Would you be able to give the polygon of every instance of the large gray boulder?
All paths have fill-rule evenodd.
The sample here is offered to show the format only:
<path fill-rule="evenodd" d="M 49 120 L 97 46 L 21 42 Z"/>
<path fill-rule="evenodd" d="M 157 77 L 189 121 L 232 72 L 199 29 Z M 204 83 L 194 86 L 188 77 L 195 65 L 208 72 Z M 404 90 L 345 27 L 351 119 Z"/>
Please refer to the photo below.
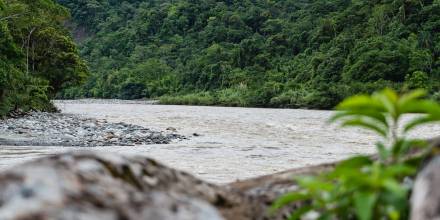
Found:
<path fill-rule="evenodd" d="M 411 201 L 412 210 L 411 211 L 411 220 L 440 220 L 440 158 L 439 156 L 431 160 L 429 164 L 418 174 L 413 190 Z"/>
<path fill-rule="evenodd" d="M 199 180 L 188 174 L 168 168 L 152 160 L 144 158 L 128 158 L 114 155 L 85 153 L 71 153 L 45 158 L 10 169 L 0 174 L 0 220 L 47 220 L 51 219 L 68 220 L 114 220 L 173 219 L 191 220 L 196 219 L 204 220 L 208 219 L 217 220 L 224 219 L 223 215 L 234 215 L 230 212 L 232 207 L 240 206 L 241 197 L 226 189 Z"/>

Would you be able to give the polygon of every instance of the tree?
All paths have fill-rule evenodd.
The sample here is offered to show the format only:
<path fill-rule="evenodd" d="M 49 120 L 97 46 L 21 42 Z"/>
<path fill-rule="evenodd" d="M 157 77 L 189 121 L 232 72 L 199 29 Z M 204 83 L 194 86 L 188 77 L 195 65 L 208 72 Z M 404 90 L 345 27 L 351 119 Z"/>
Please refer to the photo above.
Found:
<path fill-rule="evenodd" d="M 12 110 L 20 108 L 26 110 L 30 109 L 41 110 L 52 110 L 53 107 L 48 100 L 65 85 L 79 83 L 87 74 L 87 69 L 84 62 L 79 56 L 75 45 L 64 28 L 63 23 L 68 16 L 67 10 L 51 0 L 5 0 L 0 0 L 0 117 Z"/>

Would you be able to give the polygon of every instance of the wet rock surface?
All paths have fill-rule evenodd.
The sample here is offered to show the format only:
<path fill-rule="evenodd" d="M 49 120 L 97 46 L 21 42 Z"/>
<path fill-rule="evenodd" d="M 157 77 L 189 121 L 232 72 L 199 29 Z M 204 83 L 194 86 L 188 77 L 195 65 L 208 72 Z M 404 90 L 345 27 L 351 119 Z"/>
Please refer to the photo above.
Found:
<path fill-rule="evenodd" d="M 221 213 L 240 203 L 239 197 L 223 188 L 203 182 L 188 174 L 164 166 L 153 160 L 145 158 L 128 158 L 116 155 L 104 154 L 98 155 L 84 152 L 59 155 L 42 159 L 15 167 L 0 174 L 0 219 L 11 220 L 22 220 L 33 219 L 46 220 L 52 219 L 69 220 L 92 220 L 96 219 L 117 220 L 168 219 L 187 220 L 204 220 L 208 219 L 217 220 L 224 219 Z"/>
<path fill-rule="evenodd" d="M 412 195 L 411 202 L 411 220 L 436 220 L 440 219 L 440 192 L 439 188 L 440 184 L 440 156 L 437 156 L 419 173 L 415 182 Z"/>
<path fill-rule="evenodd" d="M 105 120 L 100 120 L 82 117 L 75 115 L 55 113 L 47 113 L 33 112 L 19 118 L 12 118 L 0 121 L 0 145 L 33 146 L 78 146 L 83 147 L 106 146 L 126 146 L 156 144 L 167 144 L 173 141 L 185 139 L 185 137 L 177 134 L 173 131 L 159 132 L 140 126 L 123 123 L 110 123 Z"/>

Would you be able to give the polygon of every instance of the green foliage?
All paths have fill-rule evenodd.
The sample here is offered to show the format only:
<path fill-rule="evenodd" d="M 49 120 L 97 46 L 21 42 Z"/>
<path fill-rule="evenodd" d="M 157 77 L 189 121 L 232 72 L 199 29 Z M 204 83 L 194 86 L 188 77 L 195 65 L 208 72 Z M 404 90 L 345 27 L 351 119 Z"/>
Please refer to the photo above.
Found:
<path fill-rule="evenodd" d="M 420 71 L 415 71 L 414 73 L 410 74 L 405 77 L 405 85 L 407 89 L 413 89 L 422 88 L 427 89 L 427 88 L 429 85 L 429 77 L 427 74 L 427 73 Z"/>
<path fill-rule="evenodd" d="M 440 103 L 440 92 L 435 92 L 437 93 L 434 93 L 431 97 L 432 100 L 437 102 Z"/>
<path fill-rule="evenodd" d="M 79 56 L 75 45 L 63 26 L 68 14 L 66 9 L 50 0 L 27 1 L 23 0 L 0 0 L 0 116 L 4 116 L 12 110 L 19 108 L 26 110 L 32 109 L 46 111 L 55 108 L 49 103 L 52 95 L 68 85 L 77 84 L 86 78 L 87 70 L 85 63 Z"/>
<path fill-rule="evenodd" d="M 275 210 L 292 203 L 302 202 L 302 206 L 293 212 L 290 219 L 299 219 L 303 216 L 312 212 L 318 215 L 320 219 L 359 219 L 363 220 L 378 219 L 408 219 L 410 185 L 408 179 L 414 177 L 421 160 L 408 159 L 408 153 L 416 147 L 427 147 L 426 142 L 408 138 L 408 133 L 417 126 L 440 121 L 440 105 L 435 102 L 421 98 L 427 94 L 422 90 L 416 90 L 400 96 L 390 88 L 370 95 L 359 95 L 347 99 L 337 106 L 338 113 L 333 116 L 331 120 L 340 122 L 342 126 L 351 126 L 364 128 L 374 132 L 383 138 L 376 144 L 379 160 L 374 160 L 366 156 L 357 156 L 344 161 L 337 165 L 334 170 L 317 176 L 301 177 L 296 179 L 299 187 L 297 191 L 285 195 L 276 201 L 273 206 Z M 402 117 L 410 113 L 419 113 L 401 125 Z"/>
<path fill-rule="evenodd" d="M 440 85 L 440 45 L 438 27 L 440 23 L 440 2 L 431 0 L 413 1 L 367 1 L 321 0 L 304 1 L 292 0 L 259 0 L 227 1 L 203 0 L 136 0 L 124 1 L 102 0 L 57 0 L 72 11 L 75 35 L 81 43 L 81 53 L 89 62 L 94 74 L 84 86 L 59 95 L 111 98 L 120 97 L 121 87 L 129 79 L 145 85 L 146 89 L 142 94 L 146 97 L 173 96 L 209 92 L 222 99 L 214 104 L 249 106 L 281 107 L 331 108 L 348 96 L 361 92 L 369 92 L 389 86 L 401 91 L 422 86 L 432 95 Z M 422 83 L 410 84 L 418 80 L 406 80 L 407 76 L 418 71 L 426 73 L 427 80 Z M 236 90 L 241 86 L 246 86 L 246 91 Z M 121 73 L 124 77 L 114 76 Z"/>
<path fill-rule="evenodd" d="M 207 92 L 200 92 L 202 93 L 198 93 L 180 96 L 162 96 L 160 100 L 161 104 L 169 104 L 188 105 L 212 105 L 215 103 L 214 98 L 211 93 Z"/>

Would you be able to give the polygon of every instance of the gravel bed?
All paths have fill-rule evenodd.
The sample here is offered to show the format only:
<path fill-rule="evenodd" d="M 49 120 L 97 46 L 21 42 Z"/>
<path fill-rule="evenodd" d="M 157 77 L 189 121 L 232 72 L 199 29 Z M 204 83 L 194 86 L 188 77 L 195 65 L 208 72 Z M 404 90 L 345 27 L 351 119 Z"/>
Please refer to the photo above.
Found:
<path fill-rule="evenodd" d="M 130 104 L 147 105 L 151 105 L 158 104 L 159 100 L 131 100 L 111 99 L 77 99 L 75 100 L 53 100 L 54 103 L 59 105 L 66 104 L 92 104 L 90 103 L 97 104 Z"/>
<path fill-rule="evenodd" d="M 104 120 L 100 120 L 89 118 L 84 118 L 76 115 L 55 113 L 47 113 L 33 112 L 23 117 L 0 120 L 0 145 L 15 145 L 44 146 L 76 146 L 83 147 L 106 146 L 127 146 L 157 144 L 168 144 L 174 141 L 187 139 L 183 136 L 170 131 L 162 132 L 156 131 L 140 126 L 124 123 L 111 123 Z"/>

